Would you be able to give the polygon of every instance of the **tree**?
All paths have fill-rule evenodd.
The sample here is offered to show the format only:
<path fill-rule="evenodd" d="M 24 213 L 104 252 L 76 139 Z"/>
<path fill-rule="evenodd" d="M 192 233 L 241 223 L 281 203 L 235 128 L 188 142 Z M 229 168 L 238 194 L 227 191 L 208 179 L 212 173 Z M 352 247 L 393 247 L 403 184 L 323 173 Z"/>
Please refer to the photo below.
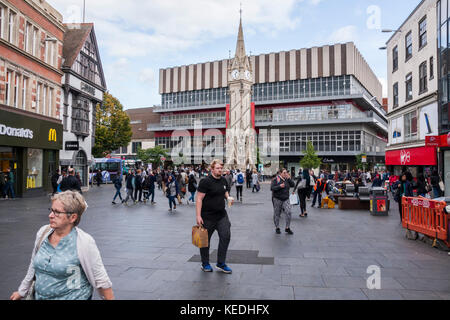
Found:
<path fill-rule="evenodd" d="M 160 166 L 163 162 L 161 159 L 163 157 L 168 158 L 168 150 L 165 149 L 158 145 L 153 148 L 147 149 L 138 149 L 137 155 L 138 159 L 142 160 L 145 163 L 152 163 L 153 167 L 155 168 Z"/>
<path fill-rule="evenodd" d="M 363 156 L 365 156 L 367 155 L 363 153 L 361 154 L 360 154 L 356 156 L 357 168 L 358 169 L 364 170 L 366 165 L 367 165 L 367 163 L 363 163 L 362 160 Z"/>
<path fill-rule="evenodd" d="M 307 143 L 307 148 L 305 152 L 305 154 L 303 158 L 300 162 L 300 164 L 302 168 L 313 169 L 319 168 L 321 164 L 321 160 L 316 154 L 316 152 L 313 145 L 309 140 Z"/>
<path fill-rule="evenodd" d="M 103 103 L 96 106 L 96 123 L 95 144 L 93 148 L 93 153 L 94 157 L 101 158 L 123 146 L 127 146 L 131 142 L 132 133 L 129 116 L 123 109 L 123 107 L 119 100 L 107 92 L 106 92 L 103 99 Z"/>

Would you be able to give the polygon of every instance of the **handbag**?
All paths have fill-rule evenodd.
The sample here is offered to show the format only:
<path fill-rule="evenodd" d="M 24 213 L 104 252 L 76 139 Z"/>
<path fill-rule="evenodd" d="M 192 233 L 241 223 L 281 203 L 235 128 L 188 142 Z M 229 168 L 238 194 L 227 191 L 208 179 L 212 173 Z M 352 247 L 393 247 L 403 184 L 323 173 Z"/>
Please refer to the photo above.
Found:
<path fill-rule="evenodd" d="M 291 194 L 289 198 L 290 204 L 293 205 L 299 205 L 299 199 L 297 194 Z"/>
<path fill-rule="evenodd" d="M 206 229 L 202 226 L 192 226 L 192 244 L 197 247 L 200 248 L 206 248 L 209 246 L 208 233 L 207 229 Z"/>
<path fill-rule="evenodd" d="M 25 300 L 35 300 L 35 281 L 36 277 L 34 276 L 32 283 L 25 297 Z M 35 252 L 36 255 L 39 250 L 41 246 L 45 236 L 50 230 L 51 228 L 49 224 L 43 233 L 40 238 L 37 246 Z"/>

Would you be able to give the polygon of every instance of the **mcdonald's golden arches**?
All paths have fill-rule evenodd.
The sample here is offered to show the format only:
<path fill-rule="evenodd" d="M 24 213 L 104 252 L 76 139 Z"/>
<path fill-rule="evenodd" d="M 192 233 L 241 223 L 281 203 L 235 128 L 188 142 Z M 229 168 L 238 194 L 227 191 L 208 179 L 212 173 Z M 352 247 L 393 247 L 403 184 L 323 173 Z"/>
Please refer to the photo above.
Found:
<path fill-rule="evenodd" d="M 56 142 L 57 140 L 57 134 L 55 129 L 50 129 L 49 132 L 49 141 L 53 141 Z"/>

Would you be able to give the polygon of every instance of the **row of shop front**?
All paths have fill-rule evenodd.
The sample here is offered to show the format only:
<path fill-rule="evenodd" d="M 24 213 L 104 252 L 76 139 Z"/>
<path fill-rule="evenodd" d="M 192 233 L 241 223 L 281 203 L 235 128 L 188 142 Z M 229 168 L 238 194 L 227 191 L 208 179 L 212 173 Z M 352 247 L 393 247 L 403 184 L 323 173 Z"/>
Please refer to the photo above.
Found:
<path fill-rule="evenodd" d="M 51 177 L 59 166 L 59 152 L 62 148 L 63 134 L 63 128 L 61 122 L 55 119 L 39 115 L 22 110 L 2 105 L 0 105 L 0 174 L 7 173 L 9 167 L 13 173 L 14 177 L 14 189 L 17 197 L 29 197 L 38 195 L 42 195 L 52 190 L 51 183 Z"/>
<path fill-rule="evenodd" d="M 397 150 L 386 151 L 386 166 L 391 173 L 398 176 L 407 170 L 415 177 L 422 175 L 430 177 L 434 170 L 438 170 L 440 176 L 445 185 L 445 196 L 450 196 L 450 135 L 440 136 L 426 137 L 426 145 L 421 147 L 406 148 Z"/>

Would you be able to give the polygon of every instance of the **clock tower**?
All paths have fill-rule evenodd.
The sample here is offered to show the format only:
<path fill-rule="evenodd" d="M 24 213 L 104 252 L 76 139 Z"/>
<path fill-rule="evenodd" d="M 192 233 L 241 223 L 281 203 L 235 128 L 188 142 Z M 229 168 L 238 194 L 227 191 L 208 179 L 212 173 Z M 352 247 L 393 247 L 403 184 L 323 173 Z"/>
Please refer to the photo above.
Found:
<path fill-rule="evenodd" d="M 251 98 L 252 94 L 252 87 L 254 83 L 253 72 L 249 58 L 246 54 L 245 47 L 242 24 L 242 17 L 240 21 L 235 57 L 230 61 L 228 69 L 228 85 L 230 97 L 230 105 L 227 109 L 228 113 L 228 122 L 226 134 L 226 166 L 244 171 L 249 167 L 252 169 L 256 167 L 256 136 L 253 125 L 252 116 Z"/>

